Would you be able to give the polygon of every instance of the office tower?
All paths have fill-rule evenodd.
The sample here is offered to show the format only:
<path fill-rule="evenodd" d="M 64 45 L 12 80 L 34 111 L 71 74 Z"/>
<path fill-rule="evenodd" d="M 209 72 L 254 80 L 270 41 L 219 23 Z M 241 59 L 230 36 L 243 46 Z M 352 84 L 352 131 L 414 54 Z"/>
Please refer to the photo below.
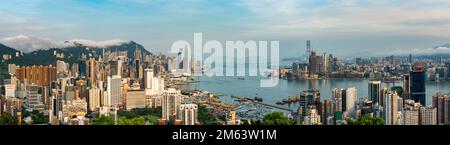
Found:
<path fill-rule="evenodd" d="M 121 77 L 117 75 L 111 77 L 109 76 L 108 75 L 107 84 L 107 91 L 108 93 L 106 102 L 104 102 L 104 105 L 108 107 L 117 107 L 120 105 L 121 101 Z"/>
<path fill-rule="evenodd" d="M 396 92 L 390 92 L 385 95 L 385 98 L 384 114 L 385 124 L 387 125 L 399 125 L 398 120 L 398 96 Z"/>
<path fill-rule="evenodd" d="M 403 90 L 403 96 L 401 96 L 405 99 L 411 99 L 410 96 L 410 87 L 411 89 L 410 84 L 411 86 L 410 81 L 410 76 L 407 74 L 403 76 L 403 88 L 404 92 Z"/>
<path fill-rule="evenodd" d="M 312 51 L 309 57 L 309 76 L 312 77 L 318 73 L 318 60 L 316 54 L 316 52 Z"/>
<path fill-rule="evenodd" d="M 322 67 L 321 71 L 322 70 L 321 72 L 322 76 L 327 77 L 328 79 L 329 75 L 329 71 L 330 63 L 329 56 L 331 55 L 324 53 L 322 56 Z"/>
<path fill-rule="evenodd" d="M 300 94 L 300 100 L 299 107 L 301 108 L 302 112 L 301 111 L 302 116 L 306 115 L 306 110 L 308 106 L 315 106 L 317 108 L 321 107 L 319 103 L 320 103 L 320 92 L 317 90 L 305 90 L 307 91 L 302 91 Z"/>
<path fill-rule="evenodd" d="M 432 101 L 432 105 L 437 111 L 436 110 L 437 120 L 437 124 L 441 124 L 439 125 L 445 124 L 450 122 L 450 98 L 448 94 L 443 95 L 441 94 L 437 94 L 433 96 Z"/>
<path fill-rule="evenodd" d="M 111 61 L 109 62 L 110 70 L 110 74 L 109 72 L 110 76 L 118 75 L 116 76 L 122 76 L 122 61 L 120 60 L 116 60 L 115 61 Z"/>
<path fill-rule="evenodd" d="M 409 58 L 408 59 L 410 64 L 414 63 L 413 62 L 412 58 L 412 54 L 409 54 Z"/>
<path fill-rule="evenodd" d="M 90 84 L 95 84 L 96 82 L 96 72 L 97 74 L 95 67 L 95 63 L 96 63 L 94 59 L 91 58 L 90 60 L 86 61 L 86 75 L 90 82 Z"/>
<path fill-rule="evenodd" d="M 403 112 L 402 110 L 403 120 L 403 125 L 419 125 L 419 111 L 417 109 L 411 108 L 406 108 Z"/>
<path fill-rule="evenodd" d="M 447 78 L 449 81 L 450 77 L 450 62 L 446 62 L 445 65 L 445 66 L 447 69 Z"/>
<path fill-rule="evenodd" d="M 320 125 L 321 123 L 321 118 L 319 114 L 317 108 L 316 110 L 315 106 L 308 106 L 308 108 L 306 108 L 306 114 L 303 120 L 303 125 Z"/>
<path fill-rule="evenodd" d="M 350 117 L 355 118 L 356 108 L 357 95 L 357 91 L 355 87 L 351 87 L 353 88 L 348 88 L 343 91 L 342 94 L 342 99 L 343 103 L 342 104 L 343 112 L 347 112 L 350 116 Z"/>
<path fill-rule="evenodd" d="M 181 91 L 174 88 L 168 88 L 168 89 L 164 91 L 163 95 L 162 104 L 162 118 L 165 119 L 169 120 L 170 118 L 175 116 L 176 114 L 177 107 L 181 104 Z"/>
<path fill-rule="evenodd" d="M 332 102 L 331 100 L 325 99 L 324 98 L 323 105 L 322 117 L 322 124 L 327 125 L 327 121 L 326 118 L 328 118 L 328 117 L 332 116 L 333 111 Z"/>
<path fill-rule="evenodd" d="M 71 71 L 73 77 L 75 77 L 75 78 L 79 76 L 79 70 L 78 63 L 73 63 Z"/>
<path fill-rule="evenodd" d="M 380 95 L 382 94 L 381 89 L 381 81 L 379 80 L 372 80 L 370 81 L 369 82 L 368 97 L 370 101 L 372 101 L 373 104 L 379 103 L 381 99 L 380 100 L 381 96 Z"/>
<path fill-rule="evenodd" d="M 101 92 L 99 88 L 91 88 L 89 91 L 89 97 L 88 101 L 89 99 L 88 109 L 91 111 L 95 111 L 96 109 L 101 107 Z"/>
<path fill-rule="evenodd" d="M 144 79 L 145 79 L 144 83 L 145 87 L 145 94 L 148 95 L 156 95 L 161 94 L 164 90 L 164 78 L 159 77 L 154 77 L 154 73 L 153 69 L 145 69 L 145 75 Z"/>
<path fill-rule="evenodd" d="M 153 88 L 152 83 L 153 85 L 153 70 L 151 69 L 145 69 L 145 87 L 146 95 L 153 95 L 152 88 Z"/>
<path fill-rule="evenodd" d="M 430 107 L 425 107 L 421 106 L 419 110 L 419 125 L 436 125 L 437 123 L 436 108 Z"/>
<path fill-rule="evenodd" d="M 307 40 L 306 43 L 306 52 L 305 57 L 306 55 L 305 60 L 309 60 L 309 56 L 311 53 L 311 44 L 310 40 Z"/>
<path fill-rule="evenodd" d="M 182 104 L 178 106 L 177 113 L 176 113 L 178 117 L 176 118 L 183 121 L 183 125 L 193 125 L 198 124 L 197 118 L 198 114 L 197 115 L 198 106 L 195 104 Z"/>
<path fill-rule="evenodd" d="M 419 103 L 423 106 L 427 105 L 426 104 L 426 95 L 425 90 L 426 92 L 425 81 L 425 71 L 423 67 L 414 67 L 414 68 L 410 73 L 410 81 L 411 79 L 410 86 L 410 93 L 411 99 L 417 102 L 421 102 Z"/>
<path fill-rule="evenodd" d="M 338 88 L 334 88 L 332 91 L 332 107 L 334 112 L 343 112 L 342 101 L 343 103 L 342 98 L 342 94 L 343 90 Z"/>
<path fill-rule="evenodd" d="M 78 68 L 78 72 L 79 74 L 77 75 L 81 76 L 85 76 L 86 74 L 85 75 L 86 71 L 86 61 L 85 60 L 81 60 L 79 61 L 78 62 L 78 66 L 77 64 Z"/>

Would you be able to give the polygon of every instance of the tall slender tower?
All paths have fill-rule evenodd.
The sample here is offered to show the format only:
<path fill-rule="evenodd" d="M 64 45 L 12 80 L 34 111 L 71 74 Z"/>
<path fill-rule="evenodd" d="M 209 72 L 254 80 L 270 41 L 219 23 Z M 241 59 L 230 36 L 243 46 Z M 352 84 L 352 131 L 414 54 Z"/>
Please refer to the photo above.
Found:
<path fill-rule="evenodd" d="M 305 60 L 308 61 L 309 59 L 309 58 L 311 51 L 311 45 L 310 40 L 307 40 L 306 43 L 306 49 Z"/>

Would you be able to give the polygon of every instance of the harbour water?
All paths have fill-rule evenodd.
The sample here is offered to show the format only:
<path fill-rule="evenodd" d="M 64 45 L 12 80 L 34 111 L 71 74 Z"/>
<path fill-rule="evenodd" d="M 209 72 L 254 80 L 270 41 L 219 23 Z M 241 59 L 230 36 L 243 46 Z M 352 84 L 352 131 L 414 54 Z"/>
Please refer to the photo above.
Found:
<path fill-rule="evenodd" d="M 219 98 L 221 100 L 231 104 L 235 103 L 233 99 L 229 96 L 233 95 L 236 96 L 243 96 L 253 98 L 256 96 L 263 98 L 263 103 L 274 104 L 282 99 L 286 99 L 290 96 L 297 96 L 301 91 L 313 88 L 315 88 L 319 90 L 321 94 L 321 99 L 331 99 L 331 92 L 333 88 L 343 88 L 356 87 L 357 91 L 357 96 L 360 98 L 367 98 L 368 92 L 368 79 L 332 79 L 310 80 L 292 80 L 280 79 L 278 85 L 274 87 L 264 88 L 260 87 L 260 80 L 263 78 L 257 77 L 245 77 L 245 79 L 237 77 L 222 77 L 216 76 L 214 77 L 200 76 L 195 78 L 195 79 L 201 82 L 193 83 L 184 86 L 185 88 L 192 89 L 197 88 L 213 93 L 225 94 L 226 96 Z M 450 81 L 442 81 L 438 82 L 426 82 L 426 103 L 431 104 L 432 97 L 435 93 L 440 92 L 445 93 L 450 91 Z M 298 104 L 285 104 L 284 107 L 291 109 L 296 110 Z M 390 87 L 394 85 L 399 86 L 403 86 L 401 82 L 394 84 L 389 84 L 383 83 L 382 86 Z"/>

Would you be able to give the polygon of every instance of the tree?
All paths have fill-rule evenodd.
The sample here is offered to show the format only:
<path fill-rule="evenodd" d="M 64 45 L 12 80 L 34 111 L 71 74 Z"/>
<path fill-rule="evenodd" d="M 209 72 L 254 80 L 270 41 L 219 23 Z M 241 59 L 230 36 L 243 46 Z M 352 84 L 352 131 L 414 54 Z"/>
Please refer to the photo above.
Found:
<path fill-rule="evenodd" d="M 400 86 L 395 86 L 391 87 L 391 90 L 397 92 L 398 95 L 401 96 L 402 96 L 403 92 L 403 88 Z"/>
<path fill-rule="evenodd" d="M 286 116 L 281 112 L 275 112 L 265 115 L 265 116 L 262 123 L 265 125 L 292 125 L 292 121 Z"/>
<path fill-rule="evenodd" d="M 150 125 L 157 125 L 158 124 L 157 120 L 161 117 L 153 115 L 148 115 L 147 118 Z"/>
<path fill-rule="evenodd" d="M 10 113 L 4 112 L 2 114 L 1 112 L 0 121 L 0 125 L 17 125 L 18 122 L 16 118 L 13 117 Z"/>
<path fill-rule="evenodd" d="M 40 111 L 34 110 L 33 109 L 32 116 L 33 124 L 44 124 L 49 123 L 49 119 L 47 115 L 46 117 L 43 113 L 38 112 Z"/>
<path fill-rule="evenodd" d="M 115 123 L 114 118 L 113 118 L 109 116 L 101 115 L 103 116 L 98 117 L 100 118 L 95 118 L 92 123 L 92 125 L 115 125 Z"/>
<path fill-rule="evenodd" d="M 351 120 L 347 120 L 347 124 L 350 125 L 384 125 L 385 123 L 386 122 L 382 119 L 378 117 L 371 117 L 370 115 L 366 115 L 359 118 L 359 119 L 355 121 Z"/>
<path fill-rule="evenodd" d="M 215 124 L 215 122 L 217 122 L 214 116 L 210 113 L 208 108 L 205 107 L 207 106 L 199 105 L 198 108 L 198 121 L 202 123 L 202 124 L 209 125 Z"/>
<path fill-rule="evenodd" d="M 120 118 L 118 121 L 118 125 L 145 125 L 145 121 L 144 117 L 135 117 L 137 118 L 128 119 L 124 117 Z"/>

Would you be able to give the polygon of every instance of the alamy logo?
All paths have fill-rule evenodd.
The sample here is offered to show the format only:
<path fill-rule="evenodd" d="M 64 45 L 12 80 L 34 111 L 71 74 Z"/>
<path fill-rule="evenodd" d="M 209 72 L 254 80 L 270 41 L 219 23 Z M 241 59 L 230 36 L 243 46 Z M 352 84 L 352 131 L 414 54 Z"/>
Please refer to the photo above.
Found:
<path fill-rule="evenodd" d="M 194 45 L 193 49 L 188 41 L 180 40 L 173 43 L 170 50 L 170 53 L 181 55 L 183 56 L 182 69 L 178 68 L 174 70 L 179 73 L 192 74 L 195 76 L 203 75 L 200 73 L 192 73 L 196 71 L 191 65 L 195 62 L 200 63 L 199 66 L 208 68 L 204 75 L 211 76 L 246 76 L 246 67 L 234 67 L 236 66 L 244 66 L 248 65 L 248 76 L 268 76 L 261 78 L 260 87 L 273 87 L 277 85 L 279 79 L 277 75 L 279 67 L 279 41 L 270 41 L 270 50 L 268 47 L 268 41 L 257 41 L 251 40 L 246 42 L 242 41 L 225 41 L 225 49 L 220 41 L 212 40 L 203 43 L 203 33 L 194 33 Z M 203 56 L 207 53 L 207 57 Z"/>

